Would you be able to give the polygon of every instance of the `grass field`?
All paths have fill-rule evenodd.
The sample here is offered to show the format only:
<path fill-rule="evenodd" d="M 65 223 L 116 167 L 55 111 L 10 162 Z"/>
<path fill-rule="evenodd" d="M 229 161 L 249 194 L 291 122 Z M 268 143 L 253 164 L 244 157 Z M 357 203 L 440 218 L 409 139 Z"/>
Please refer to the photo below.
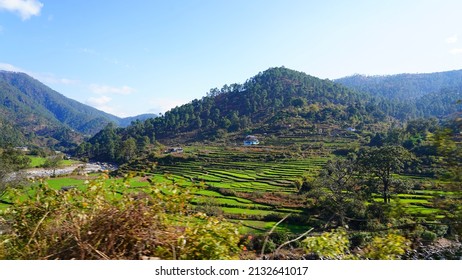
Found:
<path fill-rule="evenodd" d="M 35 156 L 29 156 L 29 157 L 31 160 L 30 166 L 31 168 L 35 168 L 42 167 L 45 163 L 47 158 Z M 79 161 L 65 159 L 66 160 L 62 160 L 60 163 L 61 166 L 68 166 L 79 163 Z"/>

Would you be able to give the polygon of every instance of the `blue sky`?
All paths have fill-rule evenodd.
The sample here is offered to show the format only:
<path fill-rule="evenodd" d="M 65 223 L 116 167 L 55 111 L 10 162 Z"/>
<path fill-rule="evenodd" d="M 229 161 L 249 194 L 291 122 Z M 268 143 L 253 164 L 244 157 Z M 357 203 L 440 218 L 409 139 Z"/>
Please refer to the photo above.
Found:
<path fill-rule="evenodd" d="M 283 66 L 322 78 L 334 79 L 354 74 L 378 75 L 404 73 L 422 73 L 462 69 L 462 1 L 456 0 L 417 1 L 393 0 L 382 1 L 338 0 L 187 0 L 144 0 L 0 0 L 0 69 L 26 72 L 64 95 L 116 115 L 127 116 L 150 112 L 157 113 L 202 97 L 212 88 L 221 88 L 224 84 L 239 83 L 271 67 Z"/>

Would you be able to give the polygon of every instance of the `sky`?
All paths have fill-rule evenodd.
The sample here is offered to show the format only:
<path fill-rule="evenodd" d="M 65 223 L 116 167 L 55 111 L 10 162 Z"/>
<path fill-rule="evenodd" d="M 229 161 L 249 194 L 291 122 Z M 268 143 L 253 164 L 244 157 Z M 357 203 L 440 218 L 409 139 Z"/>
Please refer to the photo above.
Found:
<path fill-rule="evenodd" d="M 122 0 L 0 0 L 0 69 L 27 73 L 65 96 L 115 115 L 123 117 L 147 113 L 163 113 L 172 108 L 202 97 L 212 88 L 221 88 L 224 84 L 241 83 L 271 67 L 283 66 L 324 79 L 334 79 L 355 74 L 384 75 L 403 73 L 426 73 L 462 69 L 462 1 L 458 0 L 362 0 Z"/>

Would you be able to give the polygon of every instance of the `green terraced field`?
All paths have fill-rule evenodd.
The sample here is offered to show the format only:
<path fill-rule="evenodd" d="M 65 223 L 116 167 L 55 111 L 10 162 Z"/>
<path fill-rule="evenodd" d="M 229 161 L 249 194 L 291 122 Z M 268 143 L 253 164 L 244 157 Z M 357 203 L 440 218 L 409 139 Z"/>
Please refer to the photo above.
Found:
<path fill-rule="evenodd" d="M 316 155 L 304 157 L 280 157 L 283 148 L 279 147 L 238 148 L 206 146 L 208 147 L 185 147 L 185 154 L 194 155 L 194 160 L 175 161 L 170 164 L 159 164 L 153 169 L 128 180 L 118 179 L 110 179 L 106 181 L 106 185 L 116 185 L 124 188 L 128 186 L 134 189 L 149 186 L 148 180 L 155 183 L 172 183 L 185 187 L 196 186 L 193 201 L 193 205 L 202 209 L 219 208 L 225 217 L 245 221 L 244 227 L 248 230 L 267 230 L 276 222 L 273 220 L 288 214 L 299 215 L 303 213 L 303 203 L 297 202 L 292 203 L 293 197 L 297 197 L 293 181 L 304 175 L 315 175 L 333 155 Z M 416 216 L 422 216 L 438 214 L 438 209 L 432 208 L 434 197 L 451 196 L 457 194 L 433 189 L 416 190 L 409 194 L 398 194 L 399 201 L 405 208 L 406 212 Z M 52 188 L 59 189 L 64 186 L 74 186 L 80 188 L 85 188 L 87 178 L 77 178 L 71 176 L 49 179 L 48 183 Z M 345 141 L 334 142 L 330 140 L 322 141 L 318 139 L 316 144 L 322 143 L 329 147 L 345 147 L 349 143 Z M 430 178 L 414 176 L 396 176 L 402 179 L 416 180 L 423 182 L 430 182 Z M 295 141 L 300 144 L 309 142 L 303 138 L 288 138 L 283 141 Z M 281 227 L 297 231 L 296 225 L 290 225 L 286 224 Z M 381 201 L 381 197 L 377 195 L 376 200 Z M 272 216 L 271 220 L 267 220 L 268 216 Z"/>

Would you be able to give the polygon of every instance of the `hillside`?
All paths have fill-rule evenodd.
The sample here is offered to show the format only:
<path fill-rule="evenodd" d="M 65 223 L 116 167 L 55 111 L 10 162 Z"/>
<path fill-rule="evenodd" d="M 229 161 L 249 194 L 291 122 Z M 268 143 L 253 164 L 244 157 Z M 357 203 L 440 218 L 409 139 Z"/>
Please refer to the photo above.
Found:
<path fill-rule="evenodd" d="M 366 92 L 378 96 L 386 97 L 390 99 L 411 100 L 420 98 L 430 93 L 434 93 L 439 92 L 443 89 L 447 89 L 462 88 L 462 70 L 454 70 L 454 71 L 420 74 L 404 74 L 380 76 L 373 76 L 355 75 L 338 79 L 334 81 L 336 82 L 359 91 Z"/>
<path fill-rule="evenodd" d="M 62 146 L 66 147 L 71 146 L 82 141 L 84 135 L 94 135 L 110 122 L 120 125 L 128 125 L 132 120 L 139 119 L 143 120 L 156 115 L 148 115 L 123 119 L 101 111 L 73 100 L 55 91 L 33 78 L 23 73 L 0 71 L 0 125 L 1 129 L 0 138 L 0 145 L 23 145 L 31 142 L 36 145 L 51 147 Z"/>
<path fill-rule="evenodd" d="M 456 101 L 462 99 L 462 70 L 422 74 L 404 74 L 384 76 L 370 76 L 356 75 L 335 80 L 338 83 L 360 92 L 368 93 L 376 97 L 393 101 L 392 107 L 386 109 L 391 114 L 396 117 L 403 120 L 421 117 L 436 117 L 440 119 L 446 118 L 461 110 L 462 106 L 458 105 Z"/>
<path fill-rule="evenodd" d="M 226 85 L 219 89 L 213 89 L 203 98 L 175 108 L 167 112 L 161 117 L 135 123 L 125 129 L 118 129 L 112 126 L 106 128 L 78 149 L 77 154 L 94 159 L 123 162 L 133 157 L 154 141 L 172 145 L 183 143 L 224 140 L 240 141 L 248 133 L 264 134 L 274 136 L 301 135 L 322 133 L 327 134 L 345 130 L 349 127 L 363 129 L 389 119 L 379 106 L 376 100 L 367 94 L 361 94 L 328 80 L 322 80 L 304 73 L 281 67 L 268 69 L 249 79 L 243 84 Z"/>
<path fill-rule="evenodd" d="M 256 131 L 262 133 L 275 133 L 283 130 L 300 128 L 304 129 L 314 123 L 321 123 L 342 127 L 357 126 L 361 127 L 374 122 L 384 116 L 374 100 L 367 95 L 354 92 L 345 87 L 327 80 L 322 80 L 304 73 L 282 67 L 269 69 L 251 78 L 241 85 L 237 84 L 223 86 L 221 90 L 213 89 L 203 98 L 173 109 L 160 118 L 153 122 L 157 139 L 165 139 L 171 137 L 171 133 L 180 134 L 185 133 L 196 139 L 209 139 L 223 132 Z"/>

